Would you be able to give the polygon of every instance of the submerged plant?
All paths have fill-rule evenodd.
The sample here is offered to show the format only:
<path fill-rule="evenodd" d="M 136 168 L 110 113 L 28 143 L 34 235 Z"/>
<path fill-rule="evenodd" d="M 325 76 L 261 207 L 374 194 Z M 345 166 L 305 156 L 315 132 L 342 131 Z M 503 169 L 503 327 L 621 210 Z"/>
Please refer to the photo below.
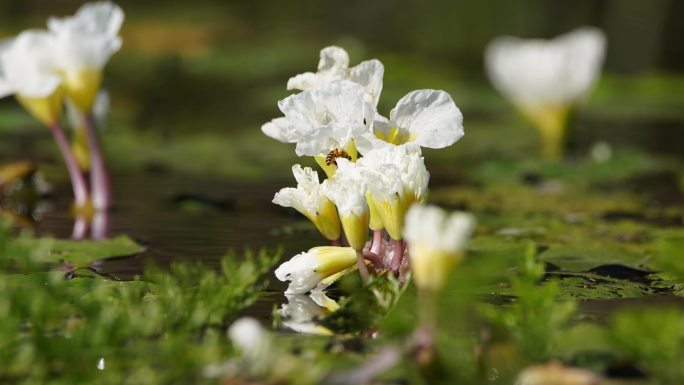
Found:
<path fill-rule="evenodd" d="M 568 118 L 571 110 L 588 95 L 599 76 L 604 57 L 606 38 L 600 29 L 584 27 L 550 40 L 534 39 L 528 40 L 510 36 L 500 37 L 491 42 L 486 49 L 485 60 L 487 72 L 492 83 L 539 131 L 542 141 L 542 155 L 548 159 L 560 158 L 563 154 Z"/>
<path fill-rule="evenodd" d="M 108 1 L 84 4 L 73 17 L 60 18 L 51 17 L 48 21 L 48 30 L 28 30 L 11 39 L 6 40 L 0 47 L 0 97 L 14 94 L 19 102 L 42 123 L 50 128 L 67 167 L 71 181 L 77 210 L 88 212 L 91 207 L 96 210 L 107 210 L 111 201 L 108 175 L 97 138 L 91 114 L 101 83 L 103 68 L 108 60 L 121 47 L 121 39 L 118 35 L 124 16 L 122 10 L 116 5 Z M 74 141 L 74 151 L 70 146 L 61 124 L 62 110 L 66 102 L 71 105 L 80 118 Z M 89 189 L 82 172 L 90 169 L 91 184 Z M 81 157 L 80 163 L 75 154 L 89 154 L 89 162 Z"/>

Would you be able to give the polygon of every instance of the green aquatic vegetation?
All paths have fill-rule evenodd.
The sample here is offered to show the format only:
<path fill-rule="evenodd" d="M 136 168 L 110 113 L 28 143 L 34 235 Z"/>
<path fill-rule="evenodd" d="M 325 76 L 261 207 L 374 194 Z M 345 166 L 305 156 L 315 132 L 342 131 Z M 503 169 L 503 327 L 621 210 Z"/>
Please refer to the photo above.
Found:
<path fill-rule="evenodd" d="M 167 272 L 151 267 L 142 277 L 133 281 L 111 281 L 96 275 L 67 279 L 68 275 L 61 271 L 17 273 L 9 273 L 4 265 L 0 285 L 0 362 L 0 381 L 4 383 L 85 383 L 89 382 L 108 383 L 168 383 L 180 380 L 195 383 L 209 382 L 202 375 L 204 366 L 231 358 L 234 353 L 224 331 L 245 309 L 256 301 L 266 288 L 263 276 L 280 257 L 280 252 L 263 252 L 246 254 L 242 258 L 231 252 L 223 258 L 218 270 L 191 263 L 174 263 Z M 7 231 L 0 231 L 0 251 L 10 252 L 17 258 L 30 258 L 37 241 L 22 236 L 19 241 L 7 235 Z M 73 241 L 65 249 L 85 255 L 90 252 L 107 255 L 112 249 L 99 250 L 90 242 Z"/>
<path fill-rule="evenodd" d="M 684 313 L 680 309 L 668 308 L 645 311 L 633 309 L 620 312 L 613 317 L 608 333 L 609 339 L 620 356 L 633 361 L 636 365 L 659 383 L 668 385 L 681 384 L 684 379 L 684 368 L 681 364 L 681 359 L 684 355 Z"/>
<path fill-rule="evenodd" d="M 540 282 L 544 275 L 544 265 L 536 260 L 536 249 L 534 245 L 530 244 L 527 254 L 521 262 L 519 273 L 510 278 L 510 293 L 514 296 L 509 304 L 501 308 L 486 306 L 482 308 L 484 316 L 492 322 L 507 331 L 520 349 L 520 353 L 528 360 L 534 362 L 544 361 L 556 356 L 556 349 L 560 341 L 560 332 L 574 314 L 577 305 L 572 301 L 567 300 L 559 301 L 557 298 L 560 292 L 559 283 L 554 280 Z"/>

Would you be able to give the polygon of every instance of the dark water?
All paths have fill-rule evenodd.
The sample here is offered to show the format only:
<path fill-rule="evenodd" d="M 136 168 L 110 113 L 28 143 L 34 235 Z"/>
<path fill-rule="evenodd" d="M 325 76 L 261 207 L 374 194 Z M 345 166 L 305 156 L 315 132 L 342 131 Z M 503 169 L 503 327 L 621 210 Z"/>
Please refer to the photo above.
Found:
<path fill-rule="evenodd" d="M 262 248 L 274 249 L 283 245 L 285 258 L 326 241 L 293 210 L 284 209 L 271 203 L 274 193 L 282 187 L 270 182 L 239 182 L 217 178 L 188 177 L 161 173 L 141 173 L 136 175 L 112 173 L 114 206 L 110 214 L 110 236 L 127 235 L 145 247 L 145 252 L 135 258 L 115 259 L 103 263 L 102 270 L 125 279 L 139 274 L 147 263 L 153 263 L 164 267 L 176 260 L 192 260 L 214 266 L 228 250 L 234 250 L 239 257 L 246 248 L 254 250 Z M 55 184 L 51 195 L 44 203 L 48 203 L 49 207 L 35 224 L 34 230 L 36 234 L 68 238 L 72 233 L 74 221 L 69 211 L 70 188 L 63 180 Z"/>

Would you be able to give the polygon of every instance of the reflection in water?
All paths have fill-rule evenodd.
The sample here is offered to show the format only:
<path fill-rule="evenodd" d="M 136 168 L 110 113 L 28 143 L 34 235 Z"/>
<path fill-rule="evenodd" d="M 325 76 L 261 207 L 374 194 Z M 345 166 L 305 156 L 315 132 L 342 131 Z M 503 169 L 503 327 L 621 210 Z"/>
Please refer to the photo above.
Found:
<path fill-rule="evenodd" d="M 280 313 L 284 317 L 283 324 L 284 326 L 298 332 L 303 333 L 322 335 L 330 335 L 334 332 L 318 323 L 321 318 L 337 310 L 339 306 L 335 301 L 326 296 L 325 292 L 318 290 L 314 290 L 310 295 L 298 294 L 285 294 L 288 302 L 281 306 Z"/>
<path fill-rule="evenodd" d="M 239 256 L 245 248 L 275 248 L 283 244 L 285 256 L 291 256 L 322 239 L 316 230 L 287 210 L 283 210 L 271 204 L 274 191 L 281 187 L 268 182 L 252 183 L 230 181 L 211 178 L 189 177 L 157 173 L 126 175 L 113 173 L 113 180 L 115 204 L 109 213 L 96 213 L 90 222 L 72 217 L 68 182 L 55 183 L 52 196 L 42 198 L 43 207 L 50 207 L 41 213 L 37 220 L 31 220 L 31 226 L 37 235 L 48 235 L 64 238 L 70 237 L 74 232 L 95 239 L 126 234 L 147 248 L 141 258 L 104 262 L 102 270 L 124 278 L 139 275 L 146 263 L 155 263 L 163 267 L 178 259 L 190 259 L 218 267 L 218 261 L 229 250 L 235 250 Z"/>

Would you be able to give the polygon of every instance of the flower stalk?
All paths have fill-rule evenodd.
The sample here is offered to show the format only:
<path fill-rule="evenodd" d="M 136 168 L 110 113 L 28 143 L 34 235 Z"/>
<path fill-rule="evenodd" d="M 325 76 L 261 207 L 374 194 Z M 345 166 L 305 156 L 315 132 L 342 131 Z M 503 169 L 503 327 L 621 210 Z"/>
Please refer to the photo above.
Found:
<path fill-rule="evenodd" d="M 92 115 L 89 113 L 85 119 L 85 128 L 89 150 L 90 158 L 90 177 L 92 198 L 92 204 L 95 210 L 108 210 L 111 204 L 111 191 L 109 175 L 105 163 L 104 158 L 98 138 L 97 131 L 93 121 Z"/>

